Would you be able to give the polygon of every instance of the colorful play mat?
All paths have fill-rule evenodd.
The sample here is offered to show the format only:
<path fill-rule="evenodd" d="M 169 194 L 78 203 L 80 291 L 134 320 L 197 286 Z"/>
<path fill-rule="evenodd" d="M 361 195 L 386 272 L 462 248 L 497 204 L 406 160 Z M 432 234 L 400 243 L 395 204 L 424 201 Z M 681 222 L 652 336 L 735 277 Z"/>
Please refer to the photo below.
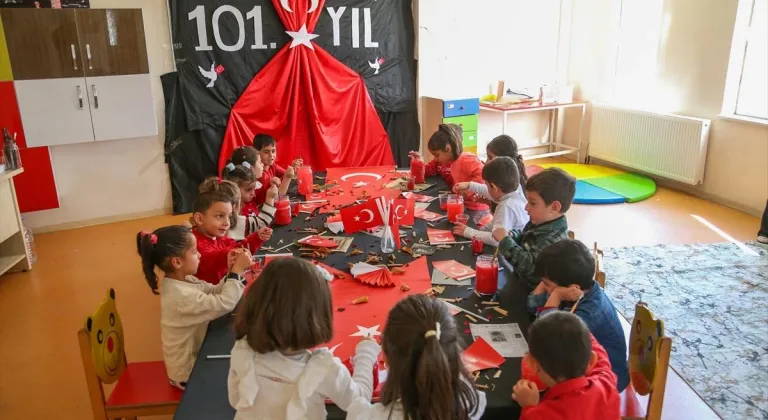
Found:
<path fill-rule="evenodd" d="M 599 165 L 577 164 L 542 164 L 526 166 L 526 172 L 530 176 L 546 168 L 557 167 L 562 169 L 577 179 L 575 196 L 573 202 L 577 204 L 609 204 L 629 202 L 629 203 L 641 201 L 650 197 L 656 192 L 656 185 L 653 180 L 645 176 Z"/>

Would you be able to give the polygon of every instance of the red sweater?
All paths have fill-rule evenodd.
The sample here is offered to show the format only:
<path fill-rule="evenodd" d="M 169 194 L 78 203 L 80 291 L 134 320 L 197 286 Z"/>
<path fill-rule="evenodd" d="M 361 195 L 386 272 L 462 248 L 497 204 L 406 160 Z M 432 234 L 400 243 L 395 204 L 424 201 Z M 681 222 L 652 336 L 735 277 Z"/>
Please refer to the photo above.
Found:
<path fill-rule="evenodd" d="M 425 165 L 425 176 L 433 176 L 439 174 L 444 180 L 448 185 L 451 189 L 453 187 L 454 183 L 453 179 L 451 175 L 451 166 L 441 165 L 434 159 Z"/>
<path fill-rule="evenodd" d="M 194 229 L 193 232 L 197 240 L 197 247 L 198 251 L 201 255 L 200 262 L 196 277 L 212 284 L 218 284 L 226 274 L 228 269 L 227 253 L 231 250 L 237 248 L 246 248 L 253 252 L 257 251 L 261 246 L 263 242 L 257 233 L 249 235 L 245 240 L 237 242 L 229 237 L 217 238 L 212 238 L 205 235 Z"/>
<path fill-rule="evenodd" d="M 613 372 L 605 349 L 591 335 L 592 349 L 597 355 L 597 363 L 585 376 L 560 382 L 549 389 L 544 395 L 538 405 L 523 408 L 520 420 L 554 420 L 558 419 L 581 420 L 605 419 L 616 420 L 620 419 L 620 398 L 616 388 L 617 378 Z"/>
<path fill-rule="evenodd" d="M 266 199 L 267 190 L 272 186 L 270 182 L 272 178 L 277 177 L 282 180 L 285 174 L 285 169 L 275 163 L 269 167 L 264 169 L 262 176 L 259 180 L 262 186 L 257 190 L 253 200 L 251 202 L 257 207 L 264 203 Z"/>

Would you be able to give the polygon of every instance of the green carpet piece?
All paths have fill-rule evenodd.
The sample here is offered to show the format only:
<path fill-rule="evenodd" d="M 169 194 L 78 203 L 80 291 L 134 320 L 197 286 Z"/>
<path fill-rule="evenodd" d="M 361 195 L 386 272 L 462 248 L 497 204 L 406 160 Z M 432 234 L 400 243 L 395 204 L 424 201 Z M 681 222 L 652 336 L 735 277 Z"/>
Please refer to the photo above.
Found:
<path fill-rule="evenodd" d="M 652 179 L 642 175 L 630 173 L 615 175 L 596 178 L 584 179 L 582 181 L 622 196 L 626 198 L 629 203 L 634 202 L 641 201 L 650 197 L 656 192 L 656 184 Z"/>

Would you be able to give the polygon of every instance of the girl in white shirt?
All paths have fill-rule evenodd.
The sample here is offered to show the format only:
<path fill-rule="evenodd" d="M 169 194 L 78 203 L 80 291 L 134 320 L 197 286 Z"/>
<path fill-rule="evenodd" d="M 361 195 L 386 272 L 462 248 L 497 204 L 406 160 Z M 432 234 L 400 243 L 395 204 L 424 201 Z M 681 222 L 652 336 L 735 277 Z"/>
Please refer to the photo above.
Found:
<path fill-rule="evenodd" d="M 270 262 L 250 289 L 238 311 L 235 323 L 236 342 L 232 351 L 228 382 L 229 402 L 237 411 L 235 420 L 326 419 L 325 400 L 330 399 L 344 411 L 356 397 L 369 402 L 373 391 L 373 367 L 378 358 L 380 347 L 375 341 L 366 338 L 357 345 L 354 361 L 354 375 L 326 348 L 314 348 L 331 340 L 333 335 L 333 316 L 331 294 L 328 283 L 313 264 L 297 258 L 285 258 Z"/>
<path fill-rule="evenodd" d="M 164 360 L 170 383 L 174 386 L 184 389 L 206 333 L 208 322 L 232 311 L 242 295 L 244 286 L 240 275 L 251 265 L 251 254 L 246 250 L 231 250 L 228 256 L 230 272 L 217 286 L 195 278 L 200 260 L 196 239 L 189 228 L 184 226 L 169 226 L 158 229 L 151 233 L 141 231 L 137 236 L 137 245 L 145 278 L 153 293 L 160 295 L 161 307 L 161 337 Z M 159 285 L 154 267 L 158 268 L 165 274 Z"/>
<path fill-rule="evenodd" d="M 357 398 L 348 408 L 347 420 L 472 420 L 481 418 L 486 405 L 485 393 L 475 390 L 472 378 L 463 365 L 456 326 L 445 304 L 441 301 L 422 295 L 412 295 L 398 302 L 389 313 L 385 329 L 382 336 L 382 349 L 388 369 L 387 379 L 383 386 L 380 403 L 371 405 L 369 398 Z"/>

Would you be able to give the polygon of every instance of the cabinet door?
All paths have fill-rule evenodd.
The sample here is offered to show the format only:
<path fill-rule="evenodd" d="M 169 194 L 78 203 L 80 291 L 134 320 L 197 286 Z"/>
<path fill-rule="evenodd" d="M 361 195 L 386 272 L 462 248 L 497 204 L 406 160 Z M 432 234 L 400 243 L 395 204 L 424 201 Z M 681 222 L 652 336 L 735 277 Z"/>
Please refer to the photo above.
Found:
<path fill-rule="evenodd" d="M 44 9 L 3 9 L 1 14 L 14 80 L 21 80 L 82 77 L 83 70 L 76 26 L 74 10 Z"/>
<path fill-rule="evenodd" d="M 152 136 L 158 134 L 149 74 L 138 75 L 92 77 L 87 79 L 88 86 L 91 102 L 91 110 L 95 139 L 98 141 Z"/>
<path fill-rule="evenodd" d="M 77 20 L 82 49 L 84 56 L 85 73 L 87 77 L 99 76 L 141 74 L 149 73 L 147 53 L 144 32 L 142 13 L 140 9 L 82 9 L 76 11 Z"/>
<path fill-rule="evenodd" d="M 25 134 L 27 147 L 32 147 L 67 144 L 89 142 L 94 140 L 85 79 L 80 78 L 34 80 L 14 81 L 16 94 Z"/>

